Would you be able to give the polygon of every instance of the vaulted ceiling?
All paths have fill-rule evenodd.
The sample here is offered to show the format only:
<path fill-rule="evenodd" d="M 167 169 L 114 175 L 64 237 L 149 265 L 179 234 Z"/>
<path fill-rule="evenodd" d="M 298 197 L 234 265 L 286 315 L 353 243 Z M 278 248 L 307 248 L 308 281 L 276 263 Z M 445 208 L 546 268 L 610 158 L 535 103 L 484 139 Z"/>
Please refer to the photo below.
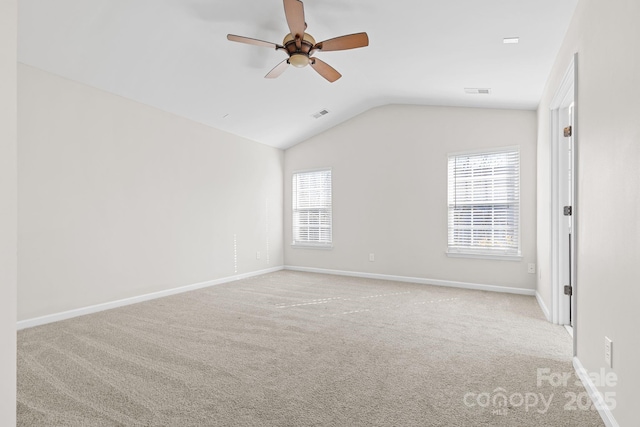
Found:
<path fill-rule="evenodd" d="M 230 42 L 225 37 L 229 33 L 280 43 L 288 31 L 282 0 L 19 0 L 19 61 L 44 70 L 270 146 L 287 148 L 375 106 L 396 103 L 494 108 L 535 109 L 578 0 L 304 0 L 307 31 L 319 41 L 346 34 L 367 31 L 370 43 L 369 47 L 345 51 L 319 52 L 317 57 L 335 67 L 344 77 L 330 84 L 310 68 L 288 69 L 277 80 L 262 77 L 287 56 L 273 49 Z M 490 94 L 466 94 L 464 88 L 490 88 Z M 503 38 L 519 37 L 519 44 L 504 44 Z M 313 114 L 326 109 L 330 113 L 315 119 Z"/>

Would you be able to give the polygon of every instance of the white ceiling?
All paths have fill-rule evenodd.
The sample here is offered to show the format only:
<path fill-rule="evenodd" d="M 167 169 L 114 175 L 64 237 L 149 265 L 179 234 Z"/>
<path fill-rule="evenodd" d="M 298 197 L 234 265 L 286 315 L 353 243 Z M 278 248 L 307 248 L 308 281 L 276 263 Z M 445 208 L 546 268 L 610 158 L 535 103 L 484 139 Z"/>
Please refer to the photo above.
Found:
<path fill-rule="evenodd" d="M 370 40 L 369 47 L 347 51 L 320 52 L 316 55 L 344 75 L 335 83 L 327 82 L 310 68 L 288 70 L 277 79 L 263 79 L 264 75 L 287 56 L 281 51 L 226 41 L 229 33 L 280 43 L 288 30 L 281 0 L 19 0 L 19 62 L 275 147 L 287 148 L 375 106 L 393 103 L 524 109 L 536 109 L 544 86 L 578 0 L 304 0 L 307 30 L 317 41 L 366 30 Z M 468 95 L 463 90 L 467 88 L 491 88 L 491 95 Z M 520 37 L 520 44 L 502 44 L 504 37 Z M 324 108 L 331 113 L 315 120 L 312 115 Z"/>

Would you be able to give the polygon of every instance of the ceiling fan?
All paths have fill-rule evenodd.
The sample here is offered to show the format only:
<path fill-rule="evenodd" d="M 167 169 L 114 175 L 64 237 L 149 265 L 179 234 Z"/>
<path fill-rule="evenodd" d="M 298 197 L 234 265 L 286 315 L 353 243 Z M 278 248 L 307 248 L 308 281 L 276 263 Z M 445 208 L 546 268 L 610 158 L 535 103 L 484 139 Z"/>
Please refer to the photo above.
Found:
<path fill-rule="evenodd" d="M 251 38 L 231 34 L 227 35 L 227 40 L 248 44 L 273 48 L 285 51 L 289 57 L 277 65 L 264 78 L 275 78 L 281 75 L 289 65 L 300 68 L 309 65 L 324 78 L 330 82 L 334 82 L 340 78 L 341 74 L 328 64 L 313 56 L 318 51 L 333 51 L 353 49 L 368 46 L 369 41 L 366 32 L 357 33 L 338 37 L 316 43 L 315 39 L 309 34 L 305 33 L 307 26 L 305 20 L 303 3 L 298 0 L 283 0 L 286 20 L 290 31 L 284 38 L 282 45 Z"/>

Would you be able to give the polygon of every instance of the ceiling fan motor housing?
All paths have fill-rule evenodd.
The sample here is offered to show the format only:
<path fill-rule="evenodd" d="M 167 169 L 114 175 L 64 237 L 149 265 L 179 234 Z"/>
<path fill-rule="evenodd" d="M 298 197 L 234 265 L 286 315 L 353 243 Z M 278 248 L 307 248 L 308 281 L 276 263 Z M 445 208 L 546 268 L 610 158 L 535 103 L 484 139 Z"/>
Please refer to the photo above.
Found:
<path fill-rule="evenodd" d="M 316 44 L 315 38 L 305 32 L 301 41 L 300 39 L 300 47 L 298 48 L 295 37 L 289 33 L 284 37 L 283 44 L 289 55 L 289 63 L 294 66 L 300 68 L 309 64 L 309 53 Z"/>

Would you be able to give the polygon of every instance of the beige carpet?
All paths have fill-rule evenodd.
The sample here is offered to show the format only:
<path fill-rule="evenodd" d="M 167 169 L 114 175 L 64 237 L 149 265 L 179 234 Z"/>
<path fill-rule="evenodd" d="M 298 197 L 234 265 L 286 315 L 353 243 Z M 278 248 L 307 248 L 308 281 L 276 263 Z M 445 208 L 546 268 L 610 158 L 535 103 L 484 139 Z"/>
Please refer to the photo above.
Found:
<path fill-rule="evenodd" d="M 572 373 L 570 337 L 563 328 L 548 323 L 531 297 L 326 275 L 284 271 L 20 331 L 18 335 L 18 426 L 499 426 L 603 426 L 595 410 L 572 407 L 571 396 L 584 396 L 584 389 L 572 375 L 566 386 L 552 386 L 545 378 L 552 374 Z M 546 369 L 544 378 L 538 379 L 538 369 Z"/>

